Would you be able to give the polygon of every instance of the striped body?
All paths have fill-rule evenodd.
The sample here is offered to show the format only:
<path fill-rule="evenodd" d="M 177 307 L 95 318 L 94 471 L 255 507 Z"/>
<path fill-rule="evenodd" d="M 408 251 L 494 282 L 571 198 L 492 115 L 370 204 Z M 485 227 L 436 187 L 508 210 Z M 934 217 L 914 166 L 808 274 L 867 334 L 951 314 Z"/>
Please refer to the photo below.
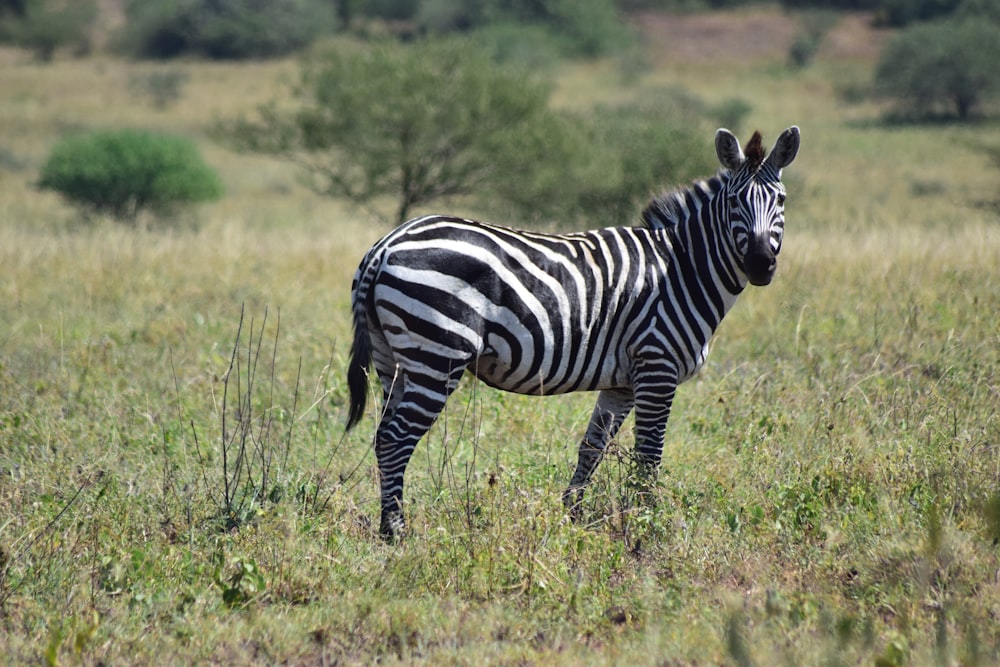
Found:
<path fill-rule="evenodd" d="M 383 386 L 384 410 L 375 439 L 382 486 L 382 534 L 390 537 L 402 531 L 402 477 L 416 443 L 432 424 L 466 369 L 492 387 L 523 394 L 546 395 L 598 390 L 601 394 L 581 446 L 579 462 L 565 499 L 570 506 L 577 501 L 607 445 L 631 409 L 636 408 L 636 457 L 646 468 L 655 469 L 660 461 L 665 427 L 676 385 L 693 375 L 705 361 L 710 337 L 747 283 L 769 283 L 783 230 L 783 199 L 779 170 L 793 159 L 799 132 L 790 128 L 771 154 L 782 156 L 781 164 L 769 164 L 755 134 L 744 157 L 738 143 L 716 146 L 725 169 L 717 176 L 653 200 L 643 213 L 644 225 L 556 235 L 522 231 L 454 217 L 428 216 L 409 221 L 380 240 L 366 255 L 356 273 L 352 293 L 355 334 L 349 377 L 352 400 L 349 427 L 358 421 L 364 409 L 369 365 L 372 361 Z"/>

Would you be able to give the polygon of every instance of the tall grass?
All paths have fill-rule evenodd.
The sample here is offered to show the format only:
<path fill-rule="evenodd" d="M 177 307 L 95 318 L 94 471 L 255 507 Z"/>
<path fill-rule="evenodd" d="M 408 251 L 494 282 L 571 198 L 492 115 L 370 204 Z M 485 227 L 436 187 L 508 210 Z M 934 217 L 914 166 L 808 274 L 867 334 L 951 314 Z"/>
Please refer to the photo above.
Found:
<path fill-rule="evenodd" d="M 567 521 L 560 501 L 594 397 L 530 398 L 498 393 L 466 381 L 415 455 L 406 479 L 411 538 L 389 547 L 375 537 L 378 489 L 370 443 L 375 416 L 344 438 L 350 278 L 363 251 L 383 231 L 348 209 L 312 197 L 282 164 L 204 146 L 231 194 L 185 226 L 128 230 L 104 221 L 80 227 L 72 210 L 31 188 L 34 172 L 63 126 L 146 125 L 202 136 L 212 113 L 266 100 L 288 65 L 189 65 L 184 97 L 168 109 L 120 106 L 133 65 L 110 61 L 4 67 L 0 113 L 11 136 L 0 196 L 0 653 L 11 663 L 178 663 L 723 664 L 997 664 L 1000 646 L 996 508 L 1000 497 L 1000 282 L 996 171 L 978 147 L 994 126 L 880 128 L 875 106 L 839 102 L 836 83 L 859 75 L 820 60 L 801 72 L 746 62 L 728 71 L 656 68 L 641 85 L 680 84 L 715 102 L 743 96 L 753 107 L 750 123 L 771 137 L 793 121 L 803 127 L 803 151 L 786 176 L 789 194 L 786 242 L 773 286 L 749 290 L 721 328 L 706 369 L 678 391 L 654 503 L 634 503 L 627 484 L 627 427 L 598 472 L 579 524 Z M 268 470 L 268 489 L 233 523 L 219 520 L 231 450 L 222 455 L 239 404 L 241 415 L 268 419 L 281 464 Z M 613 67 L 586 65 L 565 73 L 579 104 L 643 90 L 623 88 Z M 256 363 L 253 382 L 233 358 Z"/>

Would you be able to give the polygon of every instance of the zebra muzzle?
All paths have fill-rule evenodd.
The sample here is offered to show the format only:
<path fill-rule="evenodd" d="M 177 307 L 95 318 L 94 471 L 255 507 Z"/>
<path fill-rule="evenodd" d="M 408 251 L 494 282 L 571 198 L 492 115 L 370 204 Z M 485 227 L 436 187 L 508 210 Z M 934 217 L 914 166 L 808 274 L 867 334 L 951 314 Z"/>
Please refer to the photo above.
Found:
<path fill-rule="evenodd" d="M 758 246 L 752 248 L 744 258 L 744 270 L 750 284 L 757 286 L 764 286 L 770 284 L 773 278 L 777 264 L 775 255 L 768 246 L 762 247 Z"/>

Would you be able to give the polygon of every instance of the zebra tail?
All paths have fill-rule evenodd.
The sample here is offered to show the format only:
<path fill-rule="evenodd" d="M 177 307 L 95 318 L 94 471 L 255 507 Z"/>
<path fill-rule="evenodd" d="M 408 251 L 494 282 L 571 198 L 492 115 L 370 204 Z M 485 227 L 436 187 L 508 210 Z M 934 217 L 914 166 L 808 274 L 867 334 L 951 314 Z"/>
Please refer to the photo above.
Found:
<path fill-rule="evenodd" d="M 372 362 L 372 347 L 368 324 L 368 315 L 373 297 L 372 285 L 381 263 L 384 246 L 384 241 L 372 248 L 362 262 L 356 274 L 352 291 L 353 339 L 347 373 L 350 403 L 345 431 L 350 431 L 363 417 L 367 402 L 369 385 L 368 370 Z"/>
<path fill-rule="evenodd" d="M 363 305 L 355 309 L 354 318 L 354 337 L 350 353 L 350 359 L 347 374 L 348 385 L 350 397 L 350 404 L 346 428 L 348 432 L 359 422 L 363 415 L 366 407 L 368 391 L 368 371 L 371 361 L 371 343 L 363 311 Z"/>
<path fill-rule="evenodd" d="M 396 236 L 405 232 L 407 225 L 403 225 L 394 232 L 384 237 L 373 246 L 364 257 L 355 275 L 352 287 L 353 340 L 347 374 L 350 402 L 346 431 L 350 431 L 362 418 L 366 407 L 369 385 L 368 370 L 372 362 L 372 345 L 369 330 L 368 314 L 374 312 L 374 292 L 373 287 L 381 270 L 387 247 Z M 410 222 L 418 222 L 419 218 Z"/>

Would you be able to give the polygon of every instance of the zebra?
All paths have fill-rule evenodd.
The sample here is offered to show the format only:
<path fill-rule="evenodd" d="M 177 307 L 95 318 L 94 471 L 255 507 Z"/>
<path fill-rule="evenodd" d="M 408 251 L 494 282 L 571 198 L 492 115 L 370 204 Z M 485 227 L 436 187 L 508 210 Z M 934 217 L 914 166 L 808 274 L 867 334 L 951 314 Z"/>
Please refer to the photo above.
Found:
<path fill-rule="evenodd" d="M 374 440 L 381 492 L 380 536 L 391 541 L 406 530 L 402 508 L 404 473 L 417 443 L 434 423 L 466 370 L 491 387 L 521 394 L 546 395 L 598 390 L 597 402 L 579 447 L 577 465 L 562 499 L 571 514 L 578 508 L 586 485 L 627 415 L 635 409 L 635 460 L 646 474 L 655 474 L 661 461 L 665 429 L 677 385 L 691 377 L 705 363 L 711 336 L 747 284 L 762 286 L 771 283 L 783 238 L 785 191 L 780 174 L 799 152 L 800 132 L 796 125 L 785 129 L 768 154 L 757 131 L 744 148 L 729 130 L 718 129 L 714 146 L 722 167 L 716 175 L 652 199 L 641 213 L 642 224 L 561 234 L 525 231 L 452 216 L 428 215 L 407 221 L 374 244 L 361 261 L 352 283 L 353 340 L 347 374 L 350 397 L 347 431 L 364 416 L 371 363 L 382 384 L 383 409 Z"/>

